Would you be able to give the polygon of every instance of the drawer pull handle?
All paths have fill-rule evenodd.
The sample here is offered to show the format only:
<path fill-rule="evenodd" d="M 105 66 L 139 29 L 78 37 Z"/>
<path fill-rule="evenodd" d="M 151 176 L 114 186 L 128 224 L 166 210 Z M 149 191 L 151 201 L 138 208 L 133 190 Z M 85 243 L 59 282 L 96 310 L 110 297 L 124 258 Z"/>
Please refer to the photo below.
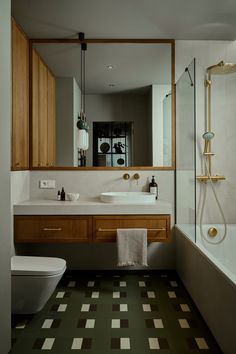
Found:
<path fill-rule="evenodd" d="M 98 232 L 115 232 L 118 230 L 116 229 L 104 229 L 100 228 L 99 227 Z M 154 228 L 150 229 L 147 229 L 147 231 L 166 231 L 166 229 L 164 228 Z"/>
<path fill-rule="evenodd" d="M 63 229 L 61 228 L 43 228 L 43 231 L 60 231 Z"/>

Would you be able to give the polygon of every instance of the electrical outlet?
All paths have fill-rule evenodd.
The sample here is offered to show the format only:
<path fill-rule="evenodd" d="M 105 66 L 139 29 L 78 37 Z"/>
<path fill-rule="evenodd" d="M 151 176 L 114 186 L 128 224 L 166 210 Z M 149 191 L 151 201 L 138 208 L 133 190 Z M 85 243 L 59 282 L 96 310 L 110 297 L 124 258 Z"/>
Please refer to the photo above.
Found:
<path fill-rule="evenodd" d="M 42 189 L 55 189 L 56 185 L 55 184 L 55 180 L 40 180 L 39 183 L 39 188 Z"/>

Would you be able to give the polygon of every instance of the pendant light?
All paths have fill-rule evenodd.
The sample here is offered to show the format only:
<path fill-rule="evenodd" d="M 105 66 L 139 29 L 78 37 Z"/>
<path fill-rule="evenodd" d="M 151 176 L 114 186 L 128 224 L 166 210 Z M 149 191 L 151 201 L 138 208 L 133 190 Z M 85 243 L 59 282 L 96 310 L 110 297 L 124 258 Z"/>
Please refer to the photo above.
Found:
<path fill-rule="evenodd" d="M 79 151 L 80 149 L 81 161 L 81 165 L 85 167 L 85 156 L 84 151 L 88 149 L 89 148 L 89 144 L 88 131 L 89 127 L 86 121 L 85 108 L 85 53 L 87 49 L 87 45 L 84 41 L 84 33 L 80 31 L 79 35 L 79 39 L 81 42 L 81 80 L 80 84 L 81 96 L 81 105 L 80 116 L 78 117 L 77 126 L 78 130 L 77 137 L 77 144 Z M 83 160 L 82 162 L 82 158 L 83 156 Z"/>

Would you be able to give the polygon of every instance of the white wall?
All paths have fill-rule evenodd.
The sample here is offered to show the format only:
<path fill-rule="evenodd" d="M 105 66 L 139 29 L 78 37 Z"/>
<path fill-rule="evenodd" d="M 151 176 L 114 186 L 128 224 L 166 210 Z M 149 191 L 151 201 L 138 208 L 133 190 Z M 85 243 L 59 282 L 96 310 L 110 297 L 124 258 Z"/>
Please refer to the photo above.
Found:
<path fill-rule="evenodd" d="M 98 197 L 101 192 L 110 191 L 136 191 L 147 190 L 151 175 L 155 175 L 159 188 L 159 198 L 171 203 L 173 210 L 171 218 L 172 226 L 174 221 L 174 171 L 128 171 L 132 177 L 135 172 L 139 173 L 141 177 L 137 184 L 136 180 L 124 181 L 122 175 L 127 171 L 30 171 L 30 198 L 35 199 L 55 199 L 57 190 L 64 186 L 66 192 L 79 192 L 82 198 Z M 17 245 L 16 249 L 18 254 L 40 255 L 51 256 L 59 256 L 66 259 L 70 269 L 112 269 L 116 268 L 116 244 L 76 244 L 31 245 L 27 245 Z M 156 243 L 151 243 L 148 248 L 148 260 L 151 269 L 174 269 L 174 241 L 172 238 L 172 242 L 168 244 Z M 39 189 L 39 179 L 56 179 L 56 190 L 43 190 Z"/>
<path fill-rule="evenodd" d="M 11 203 L 12 207 L 13 205 L 22 201 L 28 200 L 30 197 L 30 171 L 12 171 L 11 174 Z"/>
<path fill-rule="evenodd" d="M 11 77 L 10 73 L 11 67 L 10 40 L 10 1 L 6 0 L 1 0 L 0 5 L 0 21 L 1 25 L 0 38 L 0 93 L 1 91 L 0 100 L 0 157 L 0 208 L 1 212 L 0 219 L 0 238 L 1 242 L 0 251 L 0 328 L 0 350 L 1 354 L 6 354 L 9 352 L 11 344 L 11 309 L 10 274 L 10 255 L 11 231 L 11 210 L 10 205 L 11 201 L 10 190 L 10 140 L 11 132 L 10 128 L 11 116 Z"/>
<path fill-rule="evenodd" d="M 30 199 L 30 172 L 28 171 L 12 171 L 11 174 L 11 210 L 12 216 L 14 213 L 13 206 L 18 203 Z M 15 246 L 13 240 L 13 236 L 12 234 L 11 241 L 11 253 L 13 256 L 16 252 L 15 251 Z M 14 224 L 13 226 L 12 233 L 14 232 Z"/>
<path fill-rule="evenodd" d="M 173 178 L 174 172 L 172 171 L 92 171 L 76 171 L 30 171 L 30 197 L 33 199 L 55 199 L 57 190 L 64 185 L 66 192 L 77 192 L 81 193 L 81 197 L 84 198 L 98 197 L 101 192 L 111 191 L 146 191 L 152 175 L 155 175 L 159 188 L 159 198 L 172 204 L 174 200 Z M 39 189 L 39 179 L 56 179 L 56 190 L 51 190 Z M 131 175 L 131 179 L 127 181 L 122 178 L 123 174 L 127 172 Z M 132 177 L 136 172 L 140 174 L 140 178 L 137 183 Z"/>
<path fill-rule="evenodd" d="M 235 137 L 236 125 L 236 121 L 235 117 L 236 111 L 236 102 L 235 98 L 236 86 L 236 74 L 222 76 L 212 76 L 212 129 L 215 133 L 215 137 L 212 144 L 212 150 L 216 154 L 212 161 L 212 170 L 213 174 L 221 174 L 226 176 L 226 181 L 215 184 L 216 189 L 228 223 L 236 223 L 236 182 L 235 178 L 236 172 L 236 166 L 234 157 L 236 149 L 236 141 Z M 196 60 L 196 76 L 197 102 L 196 100 L 197 118 L 196 124 L 197 134 L 197 174 L 203 174 L 201 154 L 203 149 L 203 142 L 202 135 L 205 130 L 205 99 L 204 76 L 206 68 L 221 61 L 236 63 L 236 41 L 176 41 L 176 80 L 195 56 Z M 222 220 L 208 183 L 208 191 L 207 202 L 204 215 L 204 222 L 212 223 L 217 222 L 221 224 Z M 197 193 L 197 203 L 199 206 L 199 200 L 202 195 L 203 189 L 198 186 Z M 198 218 L 200 208 L 198 206 Z"/>

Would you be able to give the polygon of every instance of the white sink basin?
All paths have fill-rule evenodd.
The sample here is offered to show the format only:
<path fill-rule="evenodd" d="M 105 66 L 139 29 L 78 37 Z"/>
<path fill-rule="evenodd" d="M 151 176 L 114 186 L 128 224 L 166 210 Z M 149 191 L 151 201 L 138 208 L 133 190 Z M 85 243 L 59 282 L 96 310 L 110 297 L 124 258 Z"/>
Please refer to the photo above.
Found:
<path fill-rule="evenodd" d="M 107 192 L 105 193 L 101 193 L 100 198 L 102 202 L 111 203 L 125 203 L 129 204 L 144 203 L 155 203 L 156 199 L 155 200 L 155 195 L 147 192 Z"/>

